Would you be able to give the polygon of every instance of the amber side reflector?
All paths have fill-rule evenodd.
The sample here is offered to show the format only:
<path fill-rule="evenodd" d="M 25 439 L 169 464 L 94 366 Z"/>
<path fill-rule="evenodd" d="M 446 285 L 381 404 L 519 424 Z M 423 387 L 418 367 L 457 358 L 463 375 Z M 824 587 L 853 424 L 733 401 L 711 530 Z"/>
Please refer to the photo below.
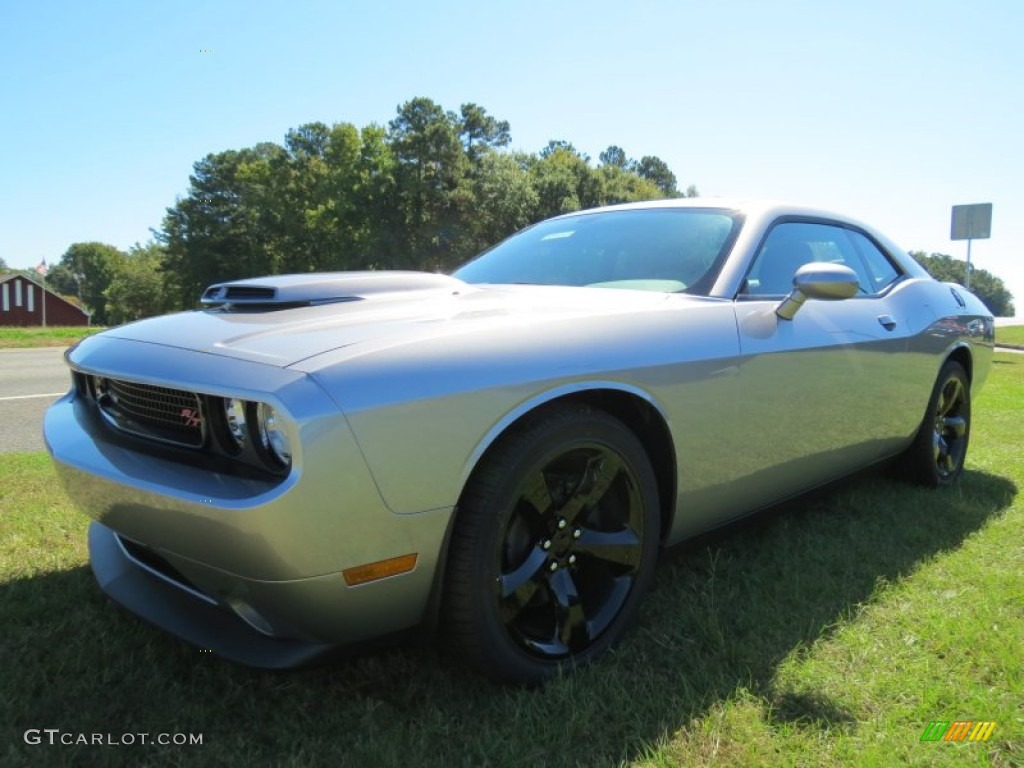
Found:
<path fill-rule="evenodd" d="M 415 567 L 418 555 L 414 553 L 350 568 L 343 571 L 344 580 L 348 586 L 355 586 L 411 571 Z"/>

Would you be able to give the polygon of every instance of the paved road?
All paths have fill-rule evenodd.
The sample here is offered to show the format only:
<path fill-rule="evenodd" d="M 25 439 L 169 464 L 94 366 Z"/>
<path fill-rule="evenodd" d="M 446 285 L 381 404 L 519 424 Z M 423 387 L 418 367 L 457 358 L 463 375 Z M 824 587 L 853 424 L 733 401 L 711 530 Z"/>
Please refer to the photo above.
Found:
<path fill-rule="evenodd" d="M 47 406 L 68 389 L 70 384 L 69 373 L 63 361 L 64 348 L 0 349 L 0 434 L 0 453 L 44 450 L 41 428 L 43 414 Z"/>

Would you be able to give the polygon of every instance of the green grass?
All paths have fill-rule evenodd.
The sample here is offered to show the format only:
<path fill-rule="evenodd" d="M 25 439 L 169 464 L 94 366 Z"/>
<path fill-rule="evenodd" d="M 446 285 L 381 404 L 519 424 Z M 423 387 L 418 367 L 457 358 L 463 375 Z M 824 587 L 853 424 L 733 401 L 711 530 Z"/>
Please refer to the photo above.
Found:
<path fill-rule="evenodd" d="M 0 455 L 0 680 L 0 718 L 8 732 L 0 756 L 4 765 L 147 765 L 518 766 L 762 766 L 1023 765 L 1024 753 L 1024 508 L 1018 490 L 1024 482 L 1020 424 L 1024 419 L 1024 359 L 1000 354 L 986 388 L 977 399 L 968 470 L 957 487 L 939 493 L 908 487 L 878 472 L 687 546 L 664 561 L 634 629 L 609 659 L 536 691 L 504 690 L 481 681 L 429 646 L 384 651 L 325 668 L 278 675 L 249 671 L 201 654 L 111 605 L 101 596 L 86 565 L 85 518 L 72 509 L 44 455 Z M 204 734 L 202 747 L 27 746 L 21 736 L 27 728 L 57 728 L 73 733 L 191 732 Z M 929 720 L 990 719 L 999 723 L 987 743 L 920 743 Z"/>
<path fill-rule="evenodd" d="M 107 329 L 103 327 L 8 327 L 0 327 L 0 348 L 18 348 L 56 346 L 68 346 L 81 339 Z"/>
<path fill-rule="evenodd" d="M 1024 325 L 1019 325 L 1015 326 L 1001 326 L 996 328 L 996 340 L 997 344 L 1006 345 L 1024 348 Z"/>

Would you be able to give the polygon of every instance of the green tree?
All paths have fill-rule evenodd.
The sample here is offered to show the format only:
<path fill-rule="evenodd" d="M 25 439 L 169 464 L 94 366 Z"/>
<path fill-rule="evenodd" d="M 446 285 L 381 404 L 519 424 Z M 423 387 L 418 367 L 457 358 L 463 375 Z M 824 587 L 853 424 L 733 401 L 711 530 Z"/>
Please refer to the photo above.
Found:
<path fill-rule="evenodd" d="M 616 145 L 612 145 L 599 154 L 599 159 L 603 166 L 611 166 L 625 171 L 629 169 L 631 164 L 624 150 Z"/>
<path fill-rule="evenodd" d="M 403 221 L 396 173 L 397 159 L 388 141 L 388 131 L 377 125 L 370 125 L 361 130 L 355 197 L 350 214 L 353 226 L 358 232 L 358 252 L 338 262 L 336 269 L 390 268 L 399 265 L 401 257 L 407 246 L 403 238 Z"/>
<path fill-rule="evenodd" d="M 166 248 L 166 269 L 179 276 L 179 306 L 193 305 L 202 289 L 214 282 L 279 272 L 281 260 L 281 244 L 284 212 L 293 212 L 295 207 L 282 202 L 282 188 L 287 183 L 288 157 L 286 149 L 271 143 L 262 143 L 253 148 L 208 155 L 194 165 L 189 194 L 167 210 L 159 240 Z"/>
<path fill-rule="evenodd" d="M 677 178 L 664 161 L 654 156 L 643 156 L 635 167 L 636 173 L 641 177 L 648 180 L 658 187 L 665 197 L 676 197 L 680 195 L 677 189 Z M 691 187 L 695 193 L 691 195 L 688 190 L 687 197 L 696 197 L 696 189 Z"/>
<path fill-rule="evenodd" d="M 972 264 L 971 277 L 971 290 L 988 308 L 996 316 L 1007 317 L 1016 315 L 1012 295 L 1006 288 L 1002 280 L 985 270 L 975 268 Z M 928 255 L 921 251 L 909 253 L 937 280 L 963 285 L 966 277 L 966 261 L 957 259 L 947 254 L 935 253 Z"/>
<path fill-rule="evenodd" d="M 74 270 L 72 263 L 61 260 L 51 266 L 46 276 L 47 288 L 63 295 L 79 295 L 82 276 Z"/>
<path fill-rule="evenodd" d="M 567 142 L 552 142 L 541 152 L 539 159 L 532 164 L 531 169 L 539 199 L 537 214 L 539 219 L 564 213 L 598 206 L 606 202 L 601 175 L 589 165 L 589 158 Z"/>
<path fill-rule="evenodd" d="M 350 124 L 331 127 L 317 121 L 289 131 L 285 138 L 285 153 L 277 163 L 266 165 L 263 186 L 267 198 L 265 204 L 274 215 L 262 228 L 273 256 L 274 265 L 277 270 L 288 273 L 329 270 L 338 262 L 340 252 L 348 249 L 349 244 L 340 231 L 338 200 L 335 188 L 340 168 L 344 174 L 352 163 L 352 156 L 358 153 L 358 132 Z"/>
<path fill-rule="evenodd" d="M 389 140 L 397 161 L 398 201 L 402 209 L 408 246 L 407 259 L 410 266 L 430 270 L 450 262 L 459 219 L 460 185 L 466 178 L 466 161 L 459 135 L 459 119 L 454 113 L 446 112 L 430 99 L 416 98 L 398 107 L 397 117 L 389 123 Z"/>
<path fill-rule="evenodd" d="M 665 197 L 663 190 L 649 180 L 616 164 L 606 164 L 597 169 L 597 174 L 601 184 L 600 203 L 602 205 L 657 199 Z"/>
<path fill-rule="evenodd" d="M 536 220 L 539 197 L 530 172 L 531 156 L 520 153 L 508 153 L 488 152 L 479 161 L 479 171 L 474 178 L 473 196 L 478 207 L 478 214 L 463 221 L 467 238 L 459 252 L 463 260 L 496 243 Z"/>
<path fill-rule="evenodd" d="M 490 244 L 540 218 L 597 205 L 659 197 L 675 184 L 675 177 L 658 158 L 645 158 L 644 173 L 615 145 L 604 152 L 597 168 L 568 141 L 551 141 L 539 154 L 509 153 L 510 133 L 508 122 L 495 119 L 480 105 L 466 102 L 456 114 L 427 98 L 415 98 L 399 106 L 387 129 L 372 124 L 361 130 L 350 124 L 308 123 L 288 131 L 282 145 L 270 143 L 208 155 L 194 164 L 188 194 L 167 210 L 158 240 L 165 247 L 162 270 L 174 279 L 178 306 L 191 306 L 207 284 L 270 273 L 360 269 L 416 268 L 429 270 L 450 268 Z M 58 277 L 70 292 L 75 288 L 74 269 Z M 118 311 L 130 312 L 123 300 Z M 123 285 L 113 295 L 123 296 Z"/>
<path fill-rule="evenodd" d="M 72 295 L 80 295 L 83 304 L 92 314 L 92 322 L 99 325 L 110 324 L 107 308 L 106 290 L 122 266 L 126 255 L 114 246 L 97 242 L 73 243 L 62 256 L 59 264 L 53 268 L 48 276 L 48 282 L 57 292 Z"/>
<path fill-rule="evenodd" d="M 175 294 L 170 276 L 164 270 L 165 251 L 157 243 L 149 243 L 145 246 L 135 245 L 124 258 L 104 293 L 107 300 L 107 317 L 110 324 L 118 324 L 165 313 L 175 307 Z"/>
<path fill-rule="evenodd" d="M 546 154 L 542 151 L 539 159 L 532 163 L 530 167 L 533 187 L 538 199 L 537 218 L 542 219 L 561 214 L 579 210 L 584 207 L 580 199 L 579 181 L 581 176 L 589 170 L 578 154 L 565 148 L 557 148 Z"/>
<path fill-rule="evenodd" d="M 539 155 L 541 159 L 547 159 L 557 152 L 563 151 L 579 157 L 589 164 L 589 158 L 574 147 L 572 143 L 565 140 L 550 140 L 546 146 L 540 150 Z"/>
<path fill-rule="evenodd" d="M 500 121 L 489 115 L 483 107 L 472 103 L 462 104 L 460 109 L 459 134 L 466 154 L 471 162 L 476 162 L 485 150 L 507 146 L 511 140 L 509 123 L 505 121 Z"/>
<path fill-rule="evenodd" d="M 5 260 L 1 257 L 0 258 L 0 272 L 6 272 L 8 271 L 8 267 Z"/>

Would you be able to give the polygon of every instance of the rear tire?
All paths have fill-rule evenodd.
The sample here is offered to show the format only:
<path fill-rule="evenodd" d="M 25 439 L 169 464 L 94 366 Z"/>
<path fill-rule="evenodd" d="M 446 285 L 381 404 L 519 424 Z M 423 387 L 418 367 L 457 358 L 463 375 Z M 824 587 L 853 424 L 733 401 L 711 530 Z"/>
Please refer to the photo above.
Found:
<path fill-rule="evenodd" d="M 941 369 L 930 399 L 925 416 L 914 441 L 900 460 L 905 474 L 913 482 L 931 488 L 951 485 L 960 475 L 963 469 L 970 435 L 971 415 L 970 383 L 962 364 L 948 359 Z"/>
<path fill-rule="evenodd" d="M 655 570 L 659 537 L 658 493 L 655 477 L 643 446 L 627 427 L 608 414 L 582 406 L 562 406 L 530 417 L 492 449 L 470 480 L 462 496 L 450 546 L 442 614 L 448 639 L 460 661 L 497 682 L 535 686 L 553 677 L 560 667 L 584 665 L 604 653 L 626 630 Z"/>

